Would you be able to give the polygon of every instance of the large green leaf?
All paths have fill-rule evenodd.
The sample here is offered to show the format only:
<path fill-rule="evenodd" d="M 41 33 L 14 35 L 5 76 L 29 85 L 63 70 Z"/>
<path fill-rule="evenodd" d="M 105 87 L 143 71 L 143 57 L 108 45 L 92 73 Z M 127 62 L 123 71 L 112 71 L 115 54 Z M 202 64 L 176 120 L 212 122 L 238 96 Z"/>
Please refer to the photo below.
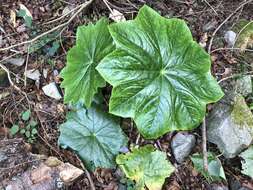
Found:
<path fill-rule="evenodd" d="M 203 155 L 201 154 L 196 153 L 191 156 L 191 159 L 194 165 L 195 169 L 199 172 L 210 182 L 214 181 L 218 181 L 222 179 L 225 179 L 226 181 L 226 177 L 224 171 L 224 170 L 220 161 L 218 158 L 216 158 L 214 154 L 209 152 L 208 155 L 208 172 L 204 170 L 203 161 Z"/>
<path fill-rule="evenodd" d="M 250 147 L 245 151 L 240 154 L 240 158 L 241 157 L 243 158 L 242 165 L 242 173 L 251 177 L 252 179 L 253 177 L 253 146 Z"/>
<path fill-rule="evenodd" d="M 61 85 L 61 87 L 65 88 L 64 102 L 76 102 L 81 99 L 85 104 L 88 108 L 90 106 L 94 95 L 97 91 L 97 87 L 102 87 L 106 84 L 103 78 L 99 74 L 95 68 L 105 56 L 114 50 L 112 38 L 108 30 L 108 22 L 105 18 L 101 19 L 94 25 L 91 24 L 87 26 L 79 26 L 77 30 L 77 38 L 75 46 L 69 50 L 67 57 L 67 66 L 62 70 L 61 75 L 64 80 Z"/>
<path fill-rule="evenodd" d="M 67 117 L 67 121 L 60 126 L 60 131 L 59 144 L 65 148 L 69 147 L 76 152 L 89 168 L 91 168 L 91 166 L 109 168 L 115 167 L 115 157 L 118 153 L 121 147 L 125 146 L 127 139 L 123 133 L 118 123 L 114 119 L 113 117 L 108 114 L 101 111 L 93 106 L 88 109 L 79 109 L 75 112 L 70 112 Z"/>
<path fill-rule="evenodd" d="M 112 95 L 110 101 L 110 112 L 119 116 L 133 118 L 136 123 L 139 130 L 144 137 L 149 138 L 156 138 L 171 130 L 182 130 L 191 129 L 197 126 L 202 120 L 204 116 L 206 104 L 219 100 L 224 94 L 213 77 L 210 72 L 210 57 L 193 39 L 190 31 L 185 22 L 179 19 L 167 19 L 162 17 L 148 6 L 143 6 L 135 20 L 113 24 L 109 26 L 109 30 L 116 44 L 117 49 L 106 57 L 97 67 L 99 72 L 113 87 Z"/>
<path fill-rule="evenodd" d="M 154 147 L 150 145 L 145 146 L 140 148 L 136 148 L 130 153 L 125 154 L 121 154 L 117 156 L 116 161 L 119 166 L 123 170 L 127 177 L 136 182 L 136 190 L 144 190 L 145 186 L 150 190 L 158 190 L 162 188 L 165 178 L 170 176 L 170 174 L 174 171 L 174 167 L 171 164 L 166 158 L 166 153 L 154 149 Z"/>

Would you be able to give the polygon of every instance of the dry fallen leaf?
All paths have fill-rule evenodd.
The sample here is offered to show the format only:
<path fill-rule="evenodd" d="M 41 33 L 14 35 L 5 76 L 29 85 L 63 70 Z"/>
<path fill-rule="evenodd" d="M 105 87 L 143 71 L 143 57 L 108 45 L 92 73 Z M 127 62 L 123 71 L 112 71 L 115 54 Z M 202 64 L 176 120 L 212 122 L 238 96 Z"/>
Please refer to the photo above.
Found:
<path fill-rule="evenodd" d="M 15 29 L 16 26 L 16 12 L 12 10 L 10 10 L 10 21 Z"/>

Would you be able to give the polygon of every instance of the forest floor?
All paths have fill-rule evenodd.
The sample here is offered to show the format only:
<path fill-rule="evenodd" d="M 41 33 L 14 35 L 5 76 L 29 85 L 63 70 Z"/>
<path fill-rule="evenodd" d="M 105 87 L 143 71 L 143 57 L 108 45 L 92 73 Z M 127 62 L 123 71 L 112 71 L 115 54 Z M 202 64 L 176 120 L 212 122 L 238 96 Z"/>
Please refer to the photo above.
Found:
<path fill-rule="evenodd" d="M 243 65 L 227 47 L 224 36 L 240 19 L 253 20 L 253 2 L 247 3 L 242 0 L 128 0 L 108 0 L 106 5 L 103 0 L 96 0 L 71 20 L 72 16 L 62 16 L 64 11 L 71 10 L 84 2 L 80 0 L 0 0 L 0 62 L 10 74 L 11 81 L 4 87 L 0 87 L 0 94 L 6 94 L 0 98 L 0 139 L 14 138 L 10 133 L 10 129 L 15 123 L 22 127 L 26 124 L 21 117 L 26 110 L 31 110 L 31 118 L 38 122 L 38 132 L 34 141 L 29 143 L 31 153 L 52 156 L 81 168 L 81 162 L 74 153 L 60 148 L 57 143 L 59 135 L 58 126 L 64 122 L 68 107 L 60 100 L 56 100 L 45 95 L 41 88 L 52 81 L 59 87 L 62 80 L 59 75 L 66 62 L 67 51 L 75 44 L 75 33 L 78 26 L 96 21 L 103 16 L 109 18 L 110 9 L 115 9 L 122 13 L 126 19 L 133 19 L 144 4 L 148 5 L 164 16 L 184 19 L 187 23 L 195 40 L 207 50 L 211 50 L 212 68 L 212 74 L 218 81 L 238 73 L 251 72 L 251 66 Z M 179 166 L 172 176 L 166 179 L 164 189 L 168 190 L 193 189 L 210 189 L 215 188 L 207 182 L 203 176 L 194 170 L 192 163 L 189 159 Z M 175 159 L 172 155 L 170 143 L 175 131 L 153 141 L 148 141 L 139 136 L 137 129 L 133 127 L 130 119 L 124 119 L 123 123 L 125 132 L 128 136 L 131 144 L 144 145 L 150 143 L 166 151 L 171 162 L 175 164 Z M 120 181 L 117 170 L 103 169 L 98 169 L 94 172 L 89 172 L 96 189 L 116 190 Z M 237 159 L 227 162 L 221 158 L 228 181 L 222 181 L 214 183 L 220 186 L 227 186 L 231 189 L 229 180 L 236 178 L 249 189 L 253 189 L 253 179 L 244 175 L 233 169 L 232 164 L 239 164 Z M 33 16 L 31 28 L 24 26 L 24 21 L 21 17 L 13 16 L 18 9 L 20 3 L 24 4 Z M 74 182 L 68 189 L 91 189 L 86 175 Z M 49 42 L 41 46 L 41 48 L 29 53 L 29 41 L 43 34 L 37 41 L 49 40 Z M 200 127 L 192 132 L 197 138 L 196 145 L 191 152 L 202 152 L 202 136 Z M 24 71 L 35 69 L 44 75 L 35 81 L 24 77 Z M 8 58 L 20 58 L 20 66 L 4 63 Z M 52 29 L 56 29 L 49 34 L 59 32 L 51 37 L 45 34 Z M 105 101 L 109 99 L 110 94 L 105 91 Z M 27 138 L 20 134 L 14 137 L 21 137 L 28 143 Z M 208 147 L 217 151 L 214 145 L 208 143 Z M 60 94 L 64 94 L 63 90 L 59 88 Z M 54 46 L 53 41 L 60 42 Z M 60 24 L 68 22 L 64 27 Z M 247 99 L 248 104 L 253 100 Z M 209 105 L 208 110 L 213 108 Z"/>

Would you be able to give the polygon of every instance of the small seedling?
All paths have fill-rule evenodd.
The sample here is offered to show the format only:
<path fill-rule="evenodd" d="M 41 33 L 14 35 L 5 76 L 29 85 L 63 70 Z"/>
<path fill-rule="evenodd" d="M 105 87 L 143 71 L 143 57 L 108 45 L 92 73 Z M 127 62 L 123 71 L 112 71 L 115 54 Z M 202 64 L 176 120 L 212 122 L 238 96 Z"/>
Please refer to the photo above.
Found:
<path fill-rule="evenodd" d="M 32 143 L 36 140 L 36 136 L 38 132 L 37 129 L 37 124 L 38 124 L 35 120 L 31 119 L 31 113 L 29 109 L 21 114 L 21 117 L 25 124 L 25 127 L 23 128 L 20 127 L 16 124 L 13 125 L 10 130 L 10 134 L 13 136 L 19 133 L 20 134 L 26 137 L 27 141 L 27 142 Z"/>

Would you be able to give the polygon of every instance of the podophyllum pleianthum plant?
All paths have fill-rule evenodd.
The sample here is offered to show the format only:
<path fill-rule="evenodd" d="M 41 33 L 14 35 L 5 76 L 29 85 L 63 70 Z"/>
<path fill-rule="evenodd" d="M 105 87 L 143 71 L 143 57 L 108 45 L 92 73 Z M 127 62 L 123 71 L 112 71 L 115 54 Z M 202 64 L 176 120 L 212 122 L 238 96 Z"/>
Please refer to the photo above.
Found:
<path fill-rule="evenodd" d="M 96 23 L 78 27 L 76 45 L 68 51 L 66 67 L 62 70 L 61 74 L 63 81 L 61 86 L 65 89 L 64 102 L 74 104 L 83 101 L 85 106 L 68 113 L 66 122 L 60 126 L 60 133 L 59 143 L 64 147 L 68 147 L 75 151 L 89 168 L 102 167 L 115 167 L 115 159 L 122 147 L 126 146 L 127 138 L 120 128 L 118 117 L 129 118 L 133 119 L 141 135 L 147 139 L 156 139 L 171 131 L 178 130 L 189 130 L 197 127 L 204 117 L 207 104 L 218 101 L 224 94 L 210 72 L 211 63 L 209 55 L 194 41 L 189 29 L 183 20 L 173 18 L 169 19 L 163 17 L 148 6 L 143 6 L 134 20 L 131 20 L 110 24 L 106 18 L 102 18 Z M 144 189 L 145 186 L 152 190 L 161 188 L 165 178 L 173 172 L 173 167 L 166 159 L 166 154 L 157 150 L 148 145 L 123 155 L 119 155 L 116 160 L 128 178 L 136 181 L 136 189 Z M 109 113 L 104 112 L 100 105 L 93 101 L 98 89 L 106 86 L 106 82 L 113 87 L 109 103 Z M 161 169 L 155 163 L 163 163 Z"/>

